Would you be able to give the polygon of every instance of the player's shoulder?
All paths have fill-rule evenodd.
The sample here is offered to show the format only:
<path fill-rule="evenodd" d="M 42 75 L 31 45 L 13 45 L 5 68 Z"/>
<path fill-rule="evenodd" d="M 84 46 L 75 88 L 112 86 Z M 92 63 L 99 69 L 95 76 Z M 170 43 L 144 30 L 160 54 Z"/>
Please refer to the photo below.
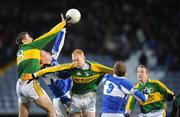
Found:
<path fill-rule="evenodd" d="M 104 77 L 107 78 L 112 78 L 114 76 L 111 74 L 105 74 Z"/>
<path fill-rule="evenodd" d="M 128 84 L 126 85 L 132 84 L 130 80 L 126 78 L 121 78 L 122 85 L 123 84 Z"/>
<path fill-rule="evenodd" d="M 86 64 L 87 63 L 91 65 L 97 64 L 101 64 L 95 61 L 90 60 L 86 60 Z"/>
<path fill-rule="evenodd" d="M 112 78 L 112 74 L 105 74 L 102 80 L 104 83 L 105 81 L 110 79 L 111 76 Z"/>
<path fill-rule="evenodd" d="M 148 82 L 151 83 L 158 84 L 162 84 L 162 82 L 158 80 L 148 79 Z"/>

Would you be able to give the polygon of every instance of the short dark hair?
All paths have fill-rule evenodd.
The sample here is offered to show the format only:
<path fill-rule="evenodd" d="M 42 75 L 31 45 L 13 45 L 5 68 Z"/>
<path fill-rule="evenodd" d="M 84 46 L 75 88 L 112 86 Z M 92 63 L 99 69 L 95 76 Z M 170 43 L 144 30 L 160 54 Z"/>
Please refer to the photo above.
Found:
<path fill-rule="evenodd" d="M 145 68 L 146 69 L 146 73 L 149 73 L 149 68 L 145 65 L 141 64 L 137 67 L 140 68 Z"/>
<path fill-rule="evenodd" d="M 16 39 L 16 43 L 17 45 L 21 45 L 22 43 L 22 41 L 26 34 L 29 34 L 26 32 L 22 32 L 20 33 L 19 33 Z"/>
<path fill-rule="evenodd" d="M 113 71 L 115 75 L 116 73 L 116 75 L 121 77 L 126 75 L 127 70 L 125 65 L 124 62 L 120 61 L 117 61 L 114 65 Z"/>

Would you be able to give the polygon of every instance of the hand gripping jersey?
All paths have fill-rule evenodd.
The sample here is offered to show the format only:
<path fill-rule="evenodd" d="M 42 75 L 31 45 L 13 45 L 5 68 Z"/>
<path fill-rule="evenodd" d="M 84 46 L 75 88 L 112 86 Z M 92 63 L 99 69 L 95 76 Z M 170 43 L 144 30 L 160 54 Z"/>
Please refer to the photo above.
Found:
<path fill-rule="evenodd" d="M 146 101 L 147 98 L 140 92 L 137 90 L 135 90 L 132 84 L 129 80 L 124 77 L 119 77 L 115 75 L 109 74 L 103 78 L 104 87 L 103 92 L 102 109 L 102 113 L 121 113 L 125 114 L 125 108 L 129 95 L 133 95 L 134 96 L 140 101 Z"/>
<path fill-rule="evenodd" d="M 143 92 L 144 88 L 146 88 L 148 92 L 148 100 L 145 102 L 140 103 L 141 113 L 147 113 L 153 111 L 151 110 L 156 110 L 165 109 L 166 107 L 166 103 L 165 103 L 170 97 L 174 95 L 174 93 L 167 88 L 164 84 L 157 80 L 153 80 L 149 79 L 144 85 L 142 82 L 137 83 L 135 86 L 139 91 Z M 133 97 L 130 97 L 128 101 L 127 109 L 129 109 L 133 110 L 135 105 L 136 101 Z"/>
<path fill-rule="evenodd" d="M 34 40 L 33 42 L 27 44 L 23 44 L 19 46 L 19 49 L 17 53 L 17 58 L 18 74 L 19 78 L 24 74 L 28 74 L 33 73 L 39 70 L 40 70 L 40 50 L 46 46 L 51 40 L 55 39 L 55 38 L 60 30 L 65 26 L 66 22 L 64 21 L 62 21 L 62 22 L 58 24 L 52 29 L 47 33 Z"/>

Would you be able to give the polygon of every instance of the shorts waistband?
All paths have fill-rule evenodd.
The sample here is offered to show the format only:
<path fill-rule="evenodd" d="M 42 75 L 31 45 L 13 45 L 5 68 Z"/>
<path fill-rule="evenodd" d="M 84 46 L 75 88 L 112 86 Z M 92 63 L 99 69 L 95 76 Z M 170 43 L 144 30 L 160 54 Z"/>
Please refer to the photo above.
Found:
<path fill-rule="evenodd" d="M 95 96 L 97 94 L 94 92 L 87 92 L 89 93 L 81 94 L 72 94 L 72 96 L 79 98 L 84 98 L 90 96 Z"/>
<path fill-rule="evenodd" d="M 20 79 L 25 81 L 26 80 L 32 80 L 33 78 L 32 74 L 22 74 L 20 78 Z"/>

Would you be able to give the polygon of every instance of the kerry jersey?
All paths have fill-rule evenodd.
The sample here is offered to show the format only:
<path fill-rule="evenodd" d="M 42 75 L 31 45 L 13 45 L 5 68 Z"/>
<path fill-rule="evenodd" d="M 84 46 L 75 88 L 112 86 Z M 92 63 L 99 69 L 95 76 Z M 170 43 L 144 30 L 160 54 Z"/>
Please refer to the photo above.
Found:
<path fill-rule="evenodd" d="M 58 24 L 52 29 L 47 33 L 41 36 L 30 43 L 26 44 L 23 44 L 19 46 L 19 49 L 17 53 L 17 62 L 18 70 L 18 74 L 19 78 L 22 74 L 27 74 L 36 72 L 36 71 L 40 70 L 40 50 L 43 48 L 51 41 L 57 36 L 57 34 L 65 25 L 66 24 L 64 20 L 63 22 L 62 22 Z"/>
<path fill-rule="evenodd" d="M 147 83 L 144 84 L 140 82 L 135 85 L 136 88 L 142 92 L 146 87 L 146 89 L 148 93 L 148 100 L 145 102 L 140 103 L 140 107 L 141 113 L 147 113 L 153 110 L 158 110 L 167 108 L 166 107 L 166 101 L 168 97 L 169 94 L 173 94 L 173 92 L 168 89 L 164 84 L 157 80 L 153 80 L 149 79 Z M 135 105 L 136 101 L 133 97 L 130 97 L 128 101 L 127 109 L 129 109 L 133 110 Z"/>

